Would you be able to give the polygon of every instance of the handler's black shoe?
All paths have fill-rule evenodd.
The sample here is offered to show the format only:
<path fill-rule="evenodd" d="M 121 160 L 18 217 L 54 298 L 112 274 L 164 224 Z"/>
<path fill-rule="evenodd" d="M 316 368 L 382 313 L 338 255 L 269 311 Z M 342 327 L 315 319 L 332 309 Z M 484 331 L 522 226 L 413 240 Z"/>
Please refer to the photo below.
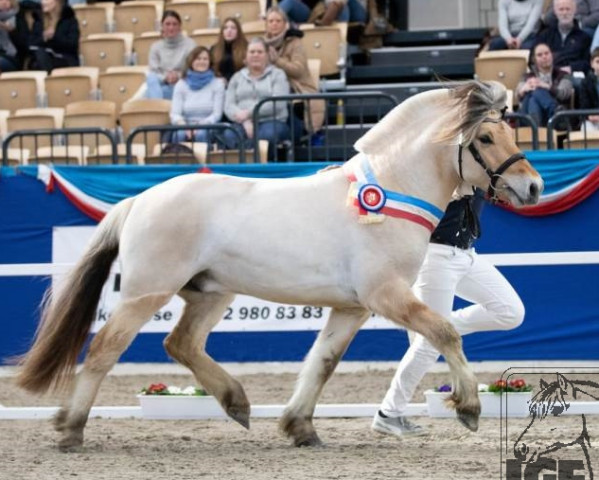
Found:
<path fill-rule="evenodd" d="M 426 430 L 419 426 L 409 421 L 408 418 L 402 416 L 398 417 L 393 417 L 383 416 L 379 410 L 375 415 L 371 427 L 371 429 L 377 432 L 385 434 L 393 435 L 400 438 L 414 436 L 426 435 Z"/>

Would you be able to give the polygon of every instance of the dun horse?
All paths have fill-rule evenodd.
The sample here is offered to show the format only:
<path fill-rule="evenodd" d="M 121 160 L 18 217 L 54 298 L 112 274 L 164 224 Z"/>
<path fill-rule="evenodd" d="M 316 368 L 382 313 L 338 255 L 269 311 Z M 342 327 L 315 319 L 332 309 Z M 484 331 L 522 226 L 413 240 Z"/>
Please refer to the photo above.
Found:
<path fill-rule="evenodd" d="M 470 82 L 455 90 L 441 89 L 416 95 L 394 109 L 355 144 L 359 153 L 342 167 L 308 177 L 271 180 L 195 174 L 177 177 L 116 205 L 100 224 L 90 246 L 59 290 L 48 295 L 34 344 L 22 359 L 16 381 L 25 389 L 39 393 L 73 383 L 71 394 L 54 420 L 60 434 L 59 447 L 66 448 L 82 444 L 84 428 L 101 381 L 152 314 L 177 294 L 187 302 L 181 319 L 163 343 L 171 357 L 191 370 L 200 384 L 217 398 L 229 416 L 249 428 L 250 404 L 242 386 L 205 352 L 206 338 L 236 294 L 245 294 L 276 302 L 333 307 L 329 319 L 308 354 L 290 400 L 279 425 L 297 446 L 321 444 L 311 420 L 318 397 L 356 332 L 373 312 L 424 336 L 443 354 L 449 365 L 454 386 L 453 400 L 460 422 L 476 431 L 480 409 L 476 380 L 462 351 L 461 339 L 450 323 L 417 300 L 409 289 L 422 262 L 430 236 L 457 187 L 463 184 L 489 189 L 490 195 L 517 206 L 537 203 L 544 182 L 515 145 L 510 127 L 501 120 L 507 94 L 499 84 Z M 76 363 L 90 330 L 101 288 L 118 253 L 122 265 L 121 300 L 106 325 L 93 339 L 81 371 L 75 376 Z"/>

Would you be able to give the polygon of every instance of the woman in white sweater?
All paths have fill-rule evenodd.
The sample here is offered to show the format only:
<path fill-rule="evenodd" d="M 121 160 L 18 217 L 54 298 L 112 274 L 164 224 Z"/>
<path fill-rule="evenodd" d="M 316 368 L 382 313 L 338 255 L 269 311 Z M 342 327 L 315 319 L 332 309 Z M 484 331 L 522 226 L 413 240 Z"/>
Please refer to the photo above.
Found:
<path fill-rule="evenodd" d="M 146 98 L 157 98 L 172 99 L 174 86 L 181 76 L 186 57 L 196 45 L 192 39 L 183 35 L 181 29 L 181 19 L 178 13 L 172 10 L 165 10 L 162 17 L 161 24 L 162 38 L 151 45 L 149 56 L 149 69 L 146 80 L 147 87 Z"/>
<path fill-rule="evenodd" d="M 489 44 L 489 50 L 514 49 L 531 49 L 535 42 L 535 35 L 538 29 L 542 12 L 543 4 L 543 0 L 500 0 L 498 6 L 498 25 L 500 35 L 492 38 Z"/>
<path fill-rule="evenodd" d="M 211 67 L 210 51 L 206 47 L 198 46 L 187 57 L 181 79 L 175 84 L 170 115 L 172 125 L 205 125 L 220 122 L 223 112 L 225 91 L 225 85 L 222 78 L 216 77 Z M 207 142 L 210 137 L 208 129 L 187 129 L 176 131 L 173 138 L 174 142 L 193 141 Z"/>

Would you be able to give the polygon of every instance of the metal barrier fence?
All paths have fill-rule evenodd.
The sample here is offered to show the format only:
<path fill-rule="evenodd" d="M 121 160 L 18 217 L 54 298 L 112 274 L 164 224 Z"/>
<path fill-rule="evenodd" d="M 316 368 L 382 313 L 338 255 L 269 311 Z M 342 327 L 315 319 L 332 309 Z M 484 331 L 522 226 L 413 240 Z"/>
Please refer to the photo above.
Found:
<path fill-rule="evenodd" d="M 227 142 L 218 134 L 227 131 L 233 132 L 237 145 L 244 145 L 244 140 L 241 134 L 231 123 L 217 123 L 204 125 L 163 125 L 138 127 L 132 130 L 126 140 L 126 155 L 127 163 L 132 163 L 134 141 L 138 136 L 143 136 L 143 144 L 146 152 L 150 150 L 150 146 L 160 145 L 159 151 L 146 154 L 144 163 L 157 163 L 157 160 L 163 160 L 168 156 L 169 163 L 179 163 L 182 159 L 184 164 L 190 161 L 200 163 L 214 163 L 213 159 L 222 159 L 221 163 L 246 163 L 246 148 L 227 148 Z M 191 139 L 187 142 L 172 142 L 172 134 L 179 131 L 191 131 Z M 207 142 L 195 140 L 195 131 L 207 131 Z M 178 144 L 182 144 L 186 149 L 173 147 Z"/>
<path fill-rule="evenodd" d="M 505 118 L 515 131 L 515 140 L 518 145 L 529 139 L 523 139 L 519 130 L 522 125 L 531 127 L 531 140 L 532 150 L 539 150 L 539 139 L 538 126 L 533 118 L 529 115 L 519 112 L 509 112 L 505 114 Z"/>
<path fill-rule="evenodd" d="M 549 119 L 547 126 L 547 149 L 551 149 L 555 148 L 554 143 L 554 137 L 561 136 L 557 140 L 562 142 L 560 143 L 570 146 L 570 142 L 564 142 L 570 139 L 572 132 L 577 130 L 572 127 L 573 123 L 572 120 L 575 119 L 580 122 L 583 134 L 580 139 L 583 143 L 583 148 L 587 148 L 588 143 L 587 128 L 584 120 L 589 116 L 594 115 L 599 115 L 599 109 L 577 109 L 575 110 L 564 110 L 557 112 L 554 116 Z"/>
<path fill-rule="evenodd" d="M 390 94 L 378 91 L 365 92 L 338 92 L 273 96 L 258 101 L 253 111 L 253 120 L 254 130 L 258 126 L 259 110 L 270 103 L 275 111 L 277 102 L 285 102 L 288 106 L 290 139 L 275 139 L 275 144 L 288 144 L 285 150 L 286 156 L 283 160 L 288 162 L 299 161 L 341 161 L 350 158 L 355 152 L 352 147 L 353 143 L 399 103 L 396 97 Z M 304 110 L 310 109 L 310 102 L 321 101 L 325 103 L 323 127 L 319 132 L 313 132 L 303 124 Z M 254 152 L 258 140 L 254 138 Z"/>
<path fill-rule="evenodd" d="M 21 164 L 28 163 L 30 159 L 37 163 L 52 162 L 58 159 L 67 164 L 73 163 L 80 164 L 86 163 L 93 158 L 88 151 L 93 148 L 92 152 L 96 153 L 97 163 L 117 163 L 117 142 L 114 132 L 104 128 L 66 128 L 58 129 L 21 130 L 9 133 L 2 142 L 2 165 L 7 166 L 11 157 Z M 100 153 L 100 145 L 109 145 L 105 153 Z M 13 144 L 14 151 L 14 156 L 10 151 Z"/>

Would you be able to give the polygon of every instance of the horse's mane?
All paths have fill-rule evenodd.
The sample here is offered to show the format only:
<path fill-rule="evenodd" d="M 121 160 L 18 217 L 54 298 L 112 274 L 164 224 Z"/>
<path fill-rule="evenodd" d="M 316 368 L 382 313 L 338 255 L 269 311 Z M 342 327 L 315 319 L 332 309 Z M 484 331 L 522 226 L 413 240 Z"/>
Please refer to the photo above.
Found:
<path fill-rule="evenodd" d="M 471 143 L 481 123 L 487 118 L 500 118 L 502 110 L 506 104 L 506 91 L 504 86 L 497 82 L 488 82 L 470 81 L 460 86 L 450 89 L 445 88 L 425 92 L 411 97 L 397 106 L 355 143 L 354 148 L 362 153 L 371 154 L 381 153 L 393 143 L 389 140 L 397 138 L 403 127 L 407 128 L 414 125 L 414 119 L 420 119 L 422 123 L 421 127 L 434 125 L 436 132 L 433 140 L 439 143 L 453 141 L 461 134 L 463 146 Z M 414 138 L 415 133 L 413 129 L 409 137 Z"/>
<path fill-rule="evenodd" d="M 529 405 L 529 411 L 532 415 L 540 420 L 546 417 L 549 413 L 553 411 L 553 406 L 557 403 L 563 403 L 560 395 L 561 389 L 559 382 L 555 381 L 550 383 L 532 398 Z"/>

